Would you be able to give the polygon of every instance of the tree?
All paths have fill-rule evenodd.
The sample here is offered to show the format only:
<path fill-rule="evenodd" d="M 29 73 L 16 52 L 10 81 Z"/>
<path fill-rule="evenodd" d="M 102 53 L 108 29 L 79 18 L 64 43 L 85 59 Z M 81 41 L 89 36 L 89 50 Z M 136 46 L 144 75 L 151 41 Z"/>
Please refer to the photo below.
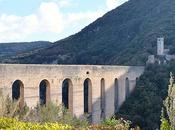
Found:
<path fill-rule="evenodd" d="M 164 102 L 164 105 L 162 109 L 161 125 L 161 130 L 174 130 L 175 128 L 175 81 L 174 77 L 172 73 L 170 73 L 170 84 L 168 90 L 168 95 Z M 166 114 L 167 116 L 167 117 L 165 116 Z"/>

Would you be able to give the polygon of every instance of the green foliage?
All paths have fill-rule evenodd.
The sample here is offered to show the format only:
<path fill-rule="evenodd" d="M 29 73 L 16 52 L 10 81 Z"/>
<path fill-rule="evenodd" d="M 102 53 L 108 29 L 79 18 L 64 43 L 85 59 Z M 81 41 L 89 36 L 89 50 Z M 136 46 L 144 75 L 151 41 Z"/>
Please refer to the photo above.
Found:
<path fill-rule="evenodd" d="M 108 118 L 102 121 L 102 126 L 116 127 L 122 124 L 122 126 L 123 126 L 127 129 L 129 129 L 131 122 L 130 121 L 126 121 L 122 119 L 116 120 L 118 119 L 112 118 Z"/>
<path fill-rule="evenodd" d="M 59 122 L 59 124 L 67 124 L 76 127 L 86 127 L 89 125 L 86 117 L 84 117 L 80 119 L 74 116 L 62 106 L 61 105 L 59 106 L 54 103 L 50 102 L 46 105 L 40 106 L 41 105 L 37 105 L 34 109 L 29 109 L 26 104 L 23 108 L 19 108 L 19 101 L 13 101 L 8 97 L 10 96 L 4 97 L 1 91 L 0 94 L 0 118 L 2 117 L 15 118 L 27 122 L 49 123 Z"/>
<path fill-rule="evenodd" d="M 39 115 L 40 121 L 41 122 L 54 122 L 58 120 L 59 120 L 60 116 L 61 118 L 61 112 L 62 114 L 61 109 L 61 108 L 55 104 L 51 102 L 50 102 L 46 105 L 48 106 L 42 106 L 38 105 L 36 109 L 36 111 L 39 113 L 36 115 Z"/>
<path fill-rule="evenodd" d="M 110 119 L 112 118 L 108 118 L 102 121 L 103 126 L 104 125 L 109 126 L 114 126 L 120 122 L 121 121 L 117 120 L 114 118 Z"/>
<path fill-rule="evenodd" d="M 80 126 L 84 127 L 89 125 L 87 119 L 85 117 L 81 119 L 78 118 L 74 116 L 67 110 L 61 105 L 59 106 L 52 102 L 50 102 L 46 105 L 42 105 L 44 106 L 37 105 L 37 107 L 29 111 L 28 115 L 24 116 L 26 117 L 22 119 L 25 121 L 32 122 L 46 123 L 44 122 L 52 122 L 50 123 L 59 122 L 61 124 L 67 124 L 76 127 L 80 127 Z"/>
<path fill-rule="evenodd" d="M 122 117 L 127 119 L 131 121 L 132 123 L 131 127 L 132 126 L 140 126 L 142 130 L 152 130 L 159 129 L 160 125 L 160 121 L 161 111 L 163 105 L 163 101 L 166 97 L 167 95 L 169 75 L 170 71 L 171 71 L 175 72 L 175 63 L 169 63 L 171 64 L 163 65 L 150 65 L 146 67 L 144 74 L 140 77 L 135 90 L 131 95 L 130 98 L 128 98 L 119 111 L 116 115 L 118 117 Z"/>
<path fill-rule="evenodd" d="M 17 130 L 15 129 L 24 130 L 56 130 L 129 130 L 129 126 L 128 122 L 120 121 L 114 121 L 117 123 L 112 126 L 108 125 L 110 124 L 104 125 L 106 124 L 99 125 L 95 125 L 83 126 L 75 127 L 70 125 L 57 123 L 58 122 L 50 123 L 39 123 L 23 122 L 13 118 L 0 118 L 0 129 L 3 130 L 7 129 L 10 130 Z M 138 130 L 140 129 L 135 129 Z"/>
<path fill-rule="evenodd" d="M 44 48 L 49 47 L 53 44 L 51 42 L 43 41 L 36 41 L 34 42 L 30 42 L 14 43 L 7 43 L 9 44 L 4 43 L 0 43 L 0 58 L 1 62 L 13 62 L 7 58 L 13 57 L 17 55 L 21 57 L 22 56 L 28 55 Z"/>
<path fill-rule="evenodd" d="M 65 124 L 65 125 L 57 123 L 46 123 L 42 124 L 38 123 L 23 122 L 16 120 L 18 119 L 8 118 L 0 118 L 0 129 L 3 130 L 7 130 L 5 129 L 12 130 L 18 130 L 16 129 L 23 130 L 68 130 L 72 129 L 72 127 L 68 125 Z"/>
<path fill-rule="evenodd" d="M 161 128 L 159 129 L 164 130 L 174 130 L 172 129 L 171 128 L 169 122 L 168 123 L 167 119 L 163 118 L 161 120 Z"/>
<path fill-rule="evenodd" d="M 161 119 L 161 123 L 160 130 L 173 130 L 170 125 L 168 120 L 164 117 L 164 108 L 162 111 Z"/>
<path fill-rule="evenodd" d="M 23 109 L 20 109 L 19 105 L 19 101 L 12 101 L 9 96 L 4 97 L 2 92 L 0 92 L 0 117 L 10 117 L 14 118 L 15 117 L 22 118 L 28 110 L 28 107 L 26 106 L 25 105 Z"/>
<path fill-rule="evenodd" d="M 174 130 L 175 126 L 175 103 L 174 105 L 175 99 L 175 81 L 174 76 L 171 72 L 170 74 L 170 84 L 168 90 L 168 95 L 164 102 L 164 105 L 162 109 L 161 124 L 161 130 L 166 130 L 166 129 L 170 130 Z M 166 113 L 167 117 L 165 117 L 165 115 Z"/>
<path fill-rule="evenodd" d="M 4 97 L 1 91 L 0 94 L 0 129 L 5 130 L 5 129 L 14 130 L 18 129 L 21 130 L 29 130 L 27 129 L 34 130 L 59 130 L 82 129 L 86 130 L 91 129 L 96 130 L 107 129 L 128 130 L 129 128 L 130 122 L 122 119 L 121 120 L 117 120 L 113 118 L 104 120 L 101 125 L 89 125 L 88 120 L 87 122 L 87 117 L 83 117 L 80 119 L 74 116 L 67 110 L 62 106 L 58 106 L 54 103 L 50 102 L 43 106 L 37 105 L 34 109 L 30 109 L 25 105 L 23 108 L 19 109 L 19 102 L 14 102 L 8 97 L 4 98 Z"/>

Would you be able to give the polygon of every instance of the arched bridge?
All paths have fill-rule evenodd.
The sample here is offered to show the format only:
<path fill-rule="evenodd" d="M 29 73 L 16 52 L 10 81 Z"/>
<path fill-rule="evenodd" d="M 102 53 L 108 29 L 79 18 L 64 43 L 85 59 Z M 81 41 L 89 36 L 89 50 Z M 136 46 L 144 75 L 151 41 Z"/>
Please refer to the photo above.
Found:
<path fill-rule="evenodd" d="M 100 121 L 103 117 L 111 117 L 120 107 L 125 100 L 134 89 L 136 83 L 136 79 L 144 72 L 144 67 L 140 66 L 115 66 L 93 65 L 46 65 L 24 64 L 0 64 L 0 88 L 5 95 L 10 95 L 14 99 L 20 99 L 20 105 L 24 104 L 25 101 L 29 107 L 34 107 L 38 103 L 43 104 L 47 104 L 50 100 L 59 104 L 63 103 L 73 114 L 79 117 L 86 113 L 91 114 L 92 122 L 96 123 Z"/>

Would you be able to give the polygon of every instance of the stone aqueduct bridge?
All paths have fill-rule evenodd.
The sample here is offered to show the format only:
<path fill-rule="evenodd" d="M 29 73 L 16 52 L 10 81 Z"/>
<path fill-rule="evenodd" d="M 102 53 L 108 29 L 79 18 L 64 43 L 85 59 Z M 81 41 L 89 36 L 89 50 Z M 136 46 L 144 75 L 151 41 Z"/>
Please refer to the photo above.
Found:
<path fill-rule="evenodd" d="M 25 101 L 29 107 L 34 107 L 38 103 L 42 104 L 46 104 L 50 100 L 55 102 L 59 104 L 63 103 L 73 114 L 79 117 L 86 113 L 90 113 L 92 122 L 97 123 L 104 117 L 111 117 L 114 113 L 122 104 L 129 95 L 134 89 L 136 83 L 136 79 L 143 73 L 145 67 L 139 66 L 114 66 L 92 65 L 46 65 L 24 64 L 0 64 L 0 88 L 3 92 L 4 95 L 8 95 L 12 97 L 12 99 L 19 99 L 21 106 Z"/>

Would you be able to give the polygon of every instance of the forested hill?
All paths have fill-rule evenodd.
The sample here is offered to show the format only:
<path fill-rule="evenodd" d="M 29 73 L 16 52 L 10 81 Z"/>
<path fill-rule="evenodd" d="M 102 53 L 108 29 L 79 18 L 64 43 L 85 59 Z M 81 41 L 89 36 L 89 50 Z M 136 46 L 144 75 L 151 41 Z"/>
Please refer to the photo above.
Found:
<path fill-rule="evenodd" d="M 13 60 L 14 62 L 27 63 L 41 63 L 76 64 L 111 64 L 134 65 L 143 65 L 147 59 L 148 55 L 155 53 L 156 49 L 156 38 L 161 36 L 165 36 L 166 46 L 167 47 L 172 49 L 175 44 L 175 0 L 130 0 L 121 6 L 109 12 L 102 17 L 98 19 L 94 22 L 80 31 L 80 32 L 65 39 L 58 41 L 52 46 L 46 49 L 30 54 L 30 55 L 14 59 Z"/>
<path fill-rule="evenodd" d="M 0 59 L 4 60 L 5 58 L 12 57 L 18 55 L 18 56 L 22 55 L 23 56 L 28 53 L 32 53 L 33 51 L 37 51 L 39 49 L 48 47 L 52 45 L 52 43 L 51 42 L 43 41 L 37 41 L 33 42 L 20 42 L 16 43 L 18 42 L 12 43 L 0 43 Z"/>

